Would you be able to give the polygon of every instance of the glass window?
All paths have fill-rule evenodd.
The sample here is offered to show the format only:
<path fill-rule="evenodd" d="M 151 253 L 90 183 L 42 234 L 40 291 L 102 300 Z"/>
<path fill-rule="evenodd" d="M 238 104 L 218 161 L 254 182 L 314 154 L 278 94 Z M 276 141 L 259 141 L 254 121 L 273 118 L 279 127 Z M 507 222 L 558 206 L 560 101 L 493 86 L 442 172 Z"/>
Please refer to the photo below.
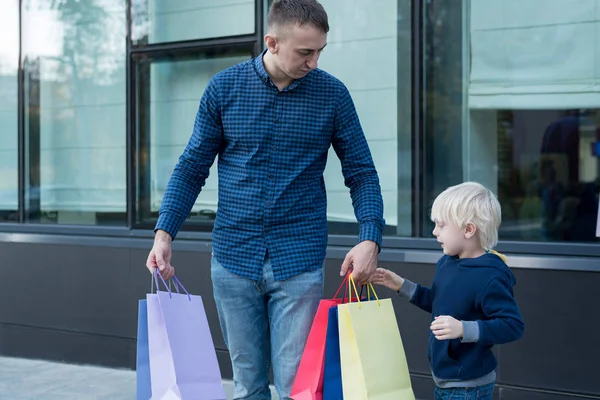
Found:
<path fill-rule="evenodd" d="M 126 130 L 125 40 L 126 34 L 125 15 L 125 2 L 121 0 L 84 0 L 74 1 L 24 0 L 23 5 L 22 21 L 25 88 L 25 130 L 26 184 L 25 209 L 27 222 L 70 224 L 124 225 L 126 221 Z"/>
<path fill-rule="evenodd" d="M 244 51 L 222 50 L 180 55 L 166 55 L 158 57 L 135 56 L 135 72 L 138 85 L 136 89 L 138 167 L 137 200 L 137 222 L 141 224 L 153 224 L 158 216 L 158 211 L 169 179 L 174 167 L 190 138 L 200 100 L 209 81 L 217 72 L 251 58 L 251 50 Z M 212 228 L 217 205 L 216 162 L 211 169 L 209 177 L 193 208 L 188 220 Z"/>
<path fill-rule="evenodd" d="M 138 45 L 222 37 L 246 34 L 253 34 L 255 30 L 255 0 L 147 0 L 132 0 L 132 37 L 133 43 Z"/>
<path fill-rule="evenodd" d="M 494 190 L 502 204 L 503 222 L 500 231 L 500 240 L 571 242 L 597 242 L 598 196 L 600 185 L 600 87 L 598 83 L 600 72 L 595 62 L 598 49 L 600 19 L 591 1 L 537 0 L 486 3 L 463 0 L 460 7 L 442 0 L 430 0 L 425 3 L 424 61 L 426 169 L 425 200 L 429 207 L 435 196 L 447 186 L 467 180 L 478 181 Z M 425 236 L 430 235 L 432 225 L 427 215 L 423 215 Z"/>
<path fill-rule="evenodd" d="M 3 1 L 0 7 L 0 49 L 0 221 L 11 221 L 16 222 L 18 218 L 18 68 L 19 46 L 19 1 L 15 0 Z"/>
<path fill-rule="evenodd" d="M 353 99 L 379 175 L 384 202 L 384 217 L 386 221 L 385 234 L 408 236 L 412 235 L 411 218 L 412 189 L 411 174 L 411 5 L 410 0 L 372 0 L 368 2 L 360 0 L 345 0 L 344 7 L 340 7 L 337 0 L 321 0 L 328 14 L 330 29 L 327 46 L 320 59 L 319 67 L 340 79 L 348 88 Z M 357 233 L 356 221 L 348 189 L 344 184 L 340 163 L 332 148 L 325 173 L 328 201 L 329 233 Z"/>

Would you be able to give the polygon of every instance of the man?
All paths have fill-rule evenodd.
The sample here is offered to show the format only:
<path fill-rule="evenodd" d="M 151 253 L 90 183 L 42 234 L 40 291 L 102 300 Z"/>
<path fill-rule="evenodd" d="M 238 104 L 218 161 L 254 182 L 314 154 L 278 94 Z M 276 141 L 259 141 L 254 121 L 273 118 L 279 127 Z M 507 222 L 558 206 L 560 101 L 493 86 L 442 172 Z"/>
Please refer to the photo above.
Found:
<path fill-rule="evenodd" d="M 268 15 L 268 34 L 264 36 L 267 49 L 258 57 L 218 73 L 208 85 L 200 103 L 193 134 L 170 179 L 160 211 L 154 245 L 146 262 L 150 271 L 158 268 L 164 278 L 172 278 L 171 241 L 186 218 L 204 183 L 214 159 L 218 154 L 219 200 L 213 233 L 212 281 L 221 327 L 232 360 L 235 388 L 234 399 L 269 399 L 269 368 L 273 367 L 274 383 L 281 399 L 288 399 L 309 330 L 323 290 L 323 265 L 327 243 L 326 195 L 323 174 L 329 149 L 332 144 L 341 162 L 345 183 L 349 187 L 359 226 L 359 243 L 347 254 L 340 272 L 342 276 L 351 269 L 358 283 L 365 283 L 376 269 L 384 222 L 382 198 L 377 174 L 349 92 L 341 82 L 317 67 L 319 56 L 325 47 L 329 28 L 326 11 L 316 0 L 280 0 L 273 2 Z"/>

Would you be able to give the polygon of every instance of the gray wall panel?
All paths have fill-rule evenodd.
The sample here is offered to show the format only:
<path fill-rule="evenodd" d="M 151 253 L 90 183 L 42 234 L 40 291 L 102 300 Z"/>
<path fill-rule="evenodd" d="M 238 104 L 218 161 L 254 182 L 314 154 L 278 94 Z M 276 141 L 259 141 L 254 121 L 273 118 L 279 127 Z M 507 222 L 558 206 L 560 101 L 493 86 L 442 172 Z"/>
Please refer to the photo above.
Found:
<path fill-rule="evenodd" d="M 3 307 L 0 313 L 0 323 L 13 324 L 120 337 L 135 337 L 137 324 L 131 318 L 131 311 L 137 308 L 133 294 L 129 286 L 130 262 L 128 249 L 79 246 L 11 243 L 0 243 L 0 252 L 3 256 L 3 261 L 0 267 L 3 277 L 3 290 L 0 290 L 0 302 L 11 305 L 11 307 Z"/>
<path fill-rule="evenodd" d="M 0 354 L 6 356 L 59 361 L 80 364 L 93 364 L 121 368 L 135 369 L 136 361 L 136 339 L 127 339 L 95 334 L 87 334 L 57 330 L 42 329 L 38 327 L 27 327 L 11 325 L 0 325 Z"/>
<path fill-rule="evenodd" d="M 600 393 L 600 368 L 597 363 L 600 358 L 600 346 L 596 345 L 594 337 L 596 332 L 600 332 L 600 321 L 597 317 L 599 301 L 600 273 L 532 270 L 522 270 L 514 269 L 517 282 L 515 293 L 526 325 L 523 339 L 500 347 L 500 356 L 499 381 L 515 385 L 596 394 Z"/>

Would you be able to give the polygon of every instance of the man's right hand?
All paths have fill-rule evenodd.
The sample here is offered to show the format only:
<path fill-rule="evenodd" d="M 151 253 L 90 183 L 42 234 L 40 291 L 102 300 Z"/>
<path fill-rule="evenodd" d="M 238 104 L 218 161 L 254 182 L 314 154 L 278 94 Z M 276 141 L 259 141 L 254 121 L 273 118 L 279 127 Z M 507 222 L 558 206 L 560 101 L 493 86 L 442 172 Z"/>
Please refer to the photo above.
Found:
<path fill-rule="evenodd" d="M 174 268 L 171 264 L 171 260 L 172 252 L 171 247 L 172 237 L 166 232 L 161 230 L 157 230 L 153 247 L 150 252 L 146 264 L 146 266 L 152 274 L 157 267 L 161 275 L 165 280 L 173 277 L 175 272 Z"/>

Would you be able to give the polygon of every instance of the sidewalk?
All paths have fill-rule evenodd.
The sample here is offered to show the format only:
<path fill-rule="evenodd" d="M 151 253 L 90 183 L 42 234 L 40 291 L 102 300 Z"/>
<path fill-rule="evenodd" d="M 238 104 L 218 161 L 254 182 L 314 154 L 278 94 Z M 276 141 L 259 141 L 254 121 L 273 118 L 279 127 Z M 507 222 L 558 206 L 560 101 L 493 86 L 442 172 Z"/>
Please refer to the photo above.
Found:
<path fill-rule="evenodd" d="M 135 400 L 135 371 L 88 366 L 74 365 L 37 360 L 32 360 L 0 357 L 0 399 L 21 400 L 73 400 L 77 399 L 86 400 L 112 399 L 117 400 Z"/>
<path fill-rule="evenodd" d="M 0 400 L 7 400 L 136 400 L 136 394 L 135 371 L 129 370 L 67 364 L 37 360 L 0 357 Z M 228 398 L 231 399 L 233 386 L 231 381 L 224 381 L 224 385 Z M 273 400 L 277 399 L 273 391 Z"/>

